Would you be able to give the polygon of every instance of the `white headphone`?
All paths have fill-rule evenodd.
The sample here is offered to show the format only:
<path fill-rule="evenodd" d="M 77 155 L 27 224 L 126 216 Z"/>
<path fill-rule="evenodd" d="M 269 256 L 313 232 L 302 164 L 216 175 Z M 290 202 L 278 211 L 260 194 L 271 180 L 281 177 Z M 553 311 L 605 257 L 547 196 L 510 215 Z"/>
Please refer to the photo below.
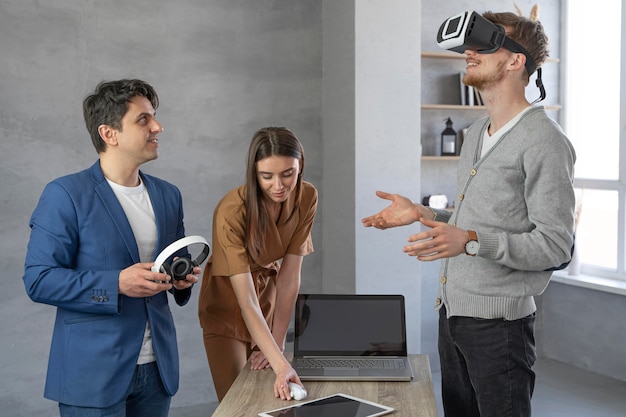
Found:
<path fill-rule="evenodd" d="M 194 267 L 203 263 L 208 257 L 210 253 L 210 244 L 201 236 L 194 235 L 179 239 L 166 247 L 157 257 L 151 270 L 154 272 L 160 272 L 168 274 L 175 280 L 184 280 L 187 274 L 192 273 Z M 170 264 L 166 261 L 177 252 L 182 249 L 193 244 L 203 244 L 203 250 L 193 261 L 186 257 L 180 257 Z"/>

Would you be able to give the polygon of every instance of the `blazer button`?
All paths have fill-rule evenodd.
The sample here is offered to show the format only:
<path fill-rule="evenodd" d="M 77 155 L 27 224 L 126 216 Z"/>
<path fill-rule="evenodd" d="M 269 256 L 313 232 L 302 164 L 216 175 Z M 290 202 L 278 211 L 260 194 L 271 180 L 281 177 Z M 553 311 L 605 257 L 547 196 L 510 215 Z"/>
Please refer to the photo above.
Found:
<path fill-rule="evenodd" d="M 438 297 L 436 300 L 435 305 L 437 306 L 441 305 L 442 301 L 440 300 L 442 299 Z"/>

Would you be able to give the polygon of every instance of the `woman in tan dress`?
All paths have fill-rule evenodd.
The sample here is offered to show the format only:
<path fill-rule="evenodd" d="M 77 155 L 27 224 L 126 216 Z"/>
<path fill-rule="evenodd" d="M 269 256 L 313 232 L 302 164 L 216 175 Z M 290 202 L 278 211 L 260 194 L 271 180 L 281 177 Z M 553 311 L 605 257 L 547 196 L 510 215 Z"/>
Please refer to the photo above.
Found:
<path fill-rule="evenodd" d="M 218 398 L 220 402 L 249 359 L 251 368 L 256 370 L 270 367 L 275 371 L 274 395 L 283 399 L 291 399 L 287 382 L 295 382 L 301 385 L 301 381 L 283 354 L 287 330 L 300 286 L 302 258 L 313 251 L 311 232 L 317 206 L 317 191 L 312 184 L 302 180 L 304 157 L 302 145 L 292 132 L 285 128 L 270 127 L 259 130 L 252 139 L 249 149 L 245 184 L 228 192 L 217 205 L 213 217 L 212 240 L 213 252 L 204 270 L 199 298 L 199 315 L 208 360 Z"/>

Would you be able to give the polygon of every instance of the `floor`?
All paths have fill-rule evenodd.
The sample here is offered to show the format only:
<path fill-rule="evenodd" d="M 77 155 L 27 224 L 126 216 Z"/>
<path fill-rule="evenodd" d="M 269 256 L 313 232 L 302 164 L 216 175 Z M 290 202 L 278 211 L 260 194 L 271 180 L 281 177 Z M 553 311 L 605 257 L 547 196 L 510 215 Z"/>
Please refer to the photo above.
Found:
<path fill-rule="evenodd" d="M 542 417 L 626 417 L 626 382 L 617 380 L 582 370 L 578 368 L 548 359 L 538 359 L 534 367 L 537 377 L 532 403 L 533 416 Z M 433 372 L 433 381 L 439 416 L 443 417 L 440 394 L 438 390 L 440 383 L 440 372 Z"/>
<path fill-rule="evenodd" d="M 583 371 L 577 368 L 564 365 L 558 362 L 543 359 L 535 368 L 538 375 L 538 386 L 533 399 L 536 409 L 535 416 L 566 417 L 626 417 L 626 382 L 617 380 L 593 373 Z"/>
<path fill-rule="evenodd" d="M 592 373 L 548 359 L 539 359 L 534 368 L 537 374 L 535 393 L 533 397 L 533 415 L 541 417 L 626 417 L 626 382 L 613 379 Z M 191 407 L 173 408 L 170 412 L 170 417 L 207 417 L 211 416 L 217 404 L 205 404 Z M 433 372 L 433 379 L 439 416 L 443 417 L 439 392 L 440 376 L 439 372 Z"/>

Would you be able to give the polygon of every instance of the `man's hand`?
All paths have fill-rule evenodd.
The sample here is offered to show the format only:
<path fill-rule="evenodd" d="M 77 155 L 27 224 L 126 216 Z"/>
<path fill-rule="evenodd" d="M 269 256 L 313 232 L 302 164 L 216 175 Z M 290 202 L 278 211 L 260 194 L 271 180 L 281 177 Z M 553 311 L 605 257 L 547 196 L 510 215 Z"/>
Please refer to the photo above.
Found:
<path fill-rule="evenodd" d="M 136 298 L 152 296 L 162 291 L 166 291 L 172 289 L 171 279 L 169 275 L 164 273 L 156 272 L 151 271 L 151 267 L 155 264 L 153 263 L 137 263 L 121 271 L 119 275 L 119 284 L 118 282 L 119 293 L 125 295 Z"/>
<path fill-rule="evenodd" d="M 362 224 L 366 227 L 374 227 L 380 229 L 385 229 L 393 227 L 407 225 L 416 221 L 425 216 L 433 217 L 432 211 L 419 204 L 415 204 L 409 199 L 398 194 L 391 194 L 381 191 L 377 191 L 376 194 L 379 198 L 390 200 L 392 204 L 376 214 L 362 219 Z"/>
<path fill-rule="evenodd" d="M 443 222 L 439 222 L 422 218 L 419 222 L 431 229 L 409 236 L 408 241 L 413 243 L 403 247 L 403 251 L 410 256 L 416 256 L 419 261 L 432 261 L 437 259 L 454 257 L 459 255 L 465 253 L 465 244 L 468 239 L 468 235 L 467 231 Z"/>

